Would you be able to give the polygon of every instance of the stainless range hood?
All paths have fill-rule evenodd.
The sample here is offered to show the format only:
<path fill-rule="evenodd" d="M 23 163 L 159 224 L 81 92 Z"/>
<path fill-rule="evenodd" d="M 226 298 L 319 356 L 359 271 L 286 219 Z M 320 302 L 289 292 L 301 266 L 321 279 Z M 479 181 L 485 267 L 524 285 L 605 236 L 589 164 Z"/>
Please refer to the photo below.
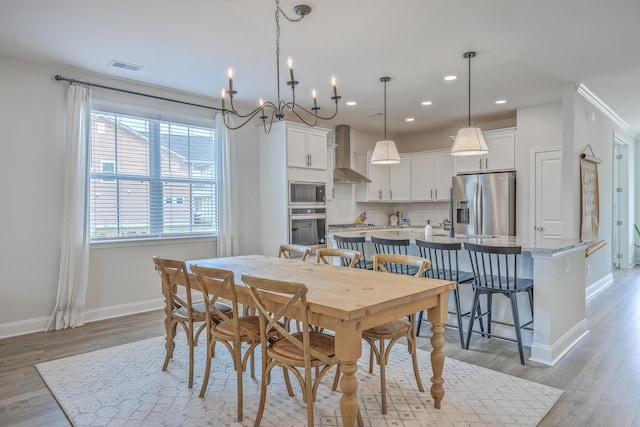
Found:
<path fill-rule="evenodd" d="M 350 168 L 350 160 L 351 156 L 350 147 L 350 127 L 347 125 L 337 125 L 335 128 L 335 139 L 336 147 L 335 151 L 336 155 L 335 162 L 335 168 L 333 174 L 333 179 L 334 183 L 346 183 L 350 184 L 361 183 L 370 183 L 371 180 L 355 171 Z"/>

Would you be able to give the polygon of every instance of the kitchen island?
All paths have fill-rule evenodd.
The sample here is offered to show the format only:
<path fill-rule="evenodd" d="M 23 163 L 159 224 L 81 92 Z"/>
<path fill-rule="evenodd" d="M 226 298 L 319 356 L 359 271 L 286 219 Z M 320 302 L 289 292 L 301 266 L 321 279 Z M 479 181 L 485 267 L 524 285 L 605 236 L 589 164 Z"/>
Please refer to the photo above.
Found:
<path fill-rule="evenodd" d="M 459 236 L 453 237 L 443 236 L 444 230 L 434 229 L 434 235 L 428 238 L 417 228 L 408 227 L 404 229 L 372 229 L 334 232 L 342 236 L 364 236 L 369 241 L 371 236 L 392 239 L 409 239 L 412 245 L 412 249 L 416 255 L 415 239 L 438 242 L 450 242 L 469 243 L 499 246 L 521 246 L 523 252 L 518 270 L 521 277 L 529 277 L 534 279 L 534 318 L 530 360 L 552 366 L 583 337 L 588 333 L 588 325 L 585 315 L 585 288 L 586 272 L 585 251 L 589 243 L 571 239 L 545 240 L 500 236 L 477 237 Z M 468 261 L 466 253 L 459 256 L 462 269 Z M 335 245 L 332 233 L 327 236 L 328 246 Z"/>

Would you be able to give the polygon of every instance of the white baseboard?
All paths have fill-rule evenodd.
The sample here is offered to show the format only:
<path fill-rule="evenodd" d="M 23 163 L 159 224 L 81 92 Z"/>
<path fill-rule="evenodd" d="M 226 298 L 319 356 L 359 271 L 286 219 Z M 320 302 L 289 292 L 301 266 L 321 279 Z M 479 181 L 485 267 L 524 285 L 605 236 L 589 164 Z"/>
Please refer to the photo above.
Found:
<path fill-rule="evenodd" d="M 608 274 L 590 286 L 586 288 L 585 295 L 585 300 L 588 301 L 592 297 L 613 283 L 613 277 L 612 272 Z"/>
<path fill-rule="evenodd" d="M 21 321 L 0 324 L 0 338 L 6 338 L 38 332 L 42 332 L 46 327 L 50 317 L 41 317 L 39 318 L 29 319 Z"/>
<path fill-rule="evenodd" d="M 163 296 L 155 299 L 144 301 L 94 309 L 86 310 L 84 314 L 85 322 L 90 322 L 102 320 L 134 314 L 151 311 L 163 308 L 165 304 Z"/>
<path fill-rule="evenodd" d="M 587 320 L 583 319 L 563 336 L 550 346 L 537 344 L 534 343 L 531 347 L 531 356 L 529 360 L 545 364 L 546 365 L 553 366 L 574 346 L 585 336 L 589 333 Z"/>
<path fill-rule="evenodd" d="M 95 309 L 86 310 L 84 315 L 86 323 L 139 313 L 160 309 L 164 307 L 164 297 L 154 299 L 150 300 Z M 48 317 L 40 317 L 16 322 L 12 322 L 0 324 L 0 339 L 44 331 L 50 318 Z"/>

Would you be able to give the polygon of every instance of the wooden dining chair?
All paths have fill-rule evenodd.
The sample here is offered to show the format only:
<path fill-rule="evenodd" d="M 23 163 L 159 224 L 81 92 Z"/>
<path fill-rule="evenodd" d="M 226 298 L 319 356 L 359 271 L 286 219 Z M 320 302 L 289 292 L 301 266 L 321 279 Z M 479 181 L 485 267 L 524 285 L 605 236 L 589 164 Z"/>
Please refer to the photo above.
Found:
<path fill-rule="evenodd" d="M 215 354 L 215 345 L 218 341 L 225 346 L 231 355 L 236 373 L 237 393 L 237 422 L 243 421 L 243 373 L 246 369 L 248 358 L 253 356 L 254 349 L 260 345 L 260 322 L 258 316 L 245 316 L 231 315 L 217 308 L 218 302 L 224 294 L 230 300 L 234 313 L 239 313 L 234 275 L 232 271 L 195 265 L 191 265 L 190 268 L 201 291 L 207 308 L 207 352 L 205 373 L 199 396 L 204 397 L 208 384 L 211 366 L 211 361 Z M 248 347 L 242 357 L 242 343 L 247 343 Z M 255 377 L 253 364 L 251 364 L 251 378 Z"/>
<path fill-rule="evenodd" d="M 365 253 L 366 240 L 365 236 L 346 236 L 334 235 L 334 239 L 338 248 L 358 251 L 361 255 L 361 257 L 356 264 L 355 267 L 359 268 L 373 270 L 373 262 L 367 259 L 366 252 Z"/>
<path fill-rule="evenodd" d="M 468 251 L 474 276 L 473 286 L 473 302 L 466 339 L 465 348 L 468 349 L 472 332 L 476 332 L 489 337 L 494 337 L 517 342 L 519 354 L 521 364 L 525 365 L 521 333 L 521 329 L 533 323 L 533 280 L 518 277 L 518 258 L 521 253 L 521 246 L 495 246 L 465 243 L 464 247 Z M 492 320 L 492 297 L 495 294 L 503 295 L 510 300 L 514 328 L 516 339 L 495 334 L 491 332 Z M 521 325 L 517 301 L 517 293 L 527 292 L 531 314 L 531 320 Z M 473 328 L 475 320 L 483 316 L 487 316 L 486 331 L 475 331 Z M 480 304 L 479 299 L 482 294 L 487 295 L 487 309 L 485 313 L 479 313 Z"/>
<path fill-rule="evenodd" d="M 262 348 L 262 376 L 259 406 L 254 426 L 259 426 L 265 406 L 267 387 L 272 369 L 277 366 L 282 367 L 289 396 L 293 395 L 288 373 L 292 372 L 301 386 L 303 399 L 307 407 L 307 426 L 314 426 L 313 406 L 318 386 L 329 369 L 339 362 L 335 354 L 335 336 L 309 330 L 308 310 L 306 297 L 308 290 L 305 284 L 262 278 L 243 274 L 242 279 L 250 291 L 251 297 L 260 317 L 260 325 Z M 281 323 L 287 311 L 296 311 L 302 325 L 301 332 L 292 333 Z M 270 304 L 270 299 L 264 296 L 268 293 L 277 293 L 280 301 L 277 308 Z M 272 340 L 272 330 L 278 331 L 280 339 Z M 316 367 L 320 368 L 314 380 L 311 369 Z"/>
<path fill-rule="evenodd" d="M 419 391 L 424 392 L 419 372 L 417 358 L 416 325 L 416 313 L 409 315 L 409 320 L 403 319 L 398 319 L 363 331 L 362 337 L 370 346 L 369 372 L 373 374 L 373 363 L 374 357 L 380 368 L 381 398 L 383 415 L 387 413 L 386 374 L 386 367 L 392 347 L 401 338 L 407 338 L 407 346 L 412 358 L 414 374 Z M 403 268 L 411 266 L 416 269 L 416 276 L 422 277 L 431 264 L 429 260 L 417 256 L 393 254 L 377 254 L 373 256 L 374 270 L 387 273 L 391 270 L 396 270 L 397 264 L 402 264 Z M 389 340 L 389 344 L 385 347 L 385 340 Z M 377 341 L 379 348 L 375 345 Z M 334 381 L 334 390 L 336 385 Z"/>
<path fill-rule="evenodd" d="M 155 268 L 160 274 L 162 285 L 162 291 L 165 301 L 165 310 L 166 354 L 162 370 L 166 372 L 169 362 L 173 357 L 178 324 L 182 327 L 186 336 L 189 349 L 189 374 L 188 387 L 192 388 L 193 384 L 194 356 L 194 348 L 197 344 L 200 333 L 207 327 L 207 311 L 205 302 L 192 303 L 192 290 L 185 263 L 178 260 L 163 259 L 153 256 Z M 216 306 L 217 310 L 228 315 L 232 314 L 232 307 L 219 301 Z M 212 318 L 212 322 L 216 322 L 221 319 L 215 314 Z M 195 328 L 200 323 L 199 328 Z"/>
<path fill-rule="evenodd" d="M 311 254 L 312 250 L 310 247 L 304 245 L 286 244 L 279 245 L 278 258 L 285 258 L 287 259 L 300 257 L 300 261 L 306 261 L 307 257 Z"/>
<path fill-rule="evenodd" d="M 432 278 L 452 281 L 456 282 L 456 287 L 453 291 L 455 312 L 449 312 L 455 315 L 457 320 L 456 325 L 445 323 L 445 326 L 455 327 L 458 329 L 461 348 L 465 349 L 462 318 L 468 316 L 470 312 L 462 313 L 461 309 L 459 289 L 460 284 L 470 284 L 474 277 L 472 272 L 459 270 L 458 254 L 462 249 L 462 244 L 458 242 L 440 242 L 424 241 L 416 239 L 416 244 L 420 252 L 420 256 L 431 261 L 431 266 L 426 272 L 426 276 Z M 422 310 L 418 317 L 417 330 L 416 335 L 420 335 L 420 330 L 424 314 Z M 484 329 L 481 322 L 481 329 Z"/>
<path fill-rule="evenodd" d="M 341 266 L 352 267 L 356 267 L 362 255 L 357 251 L 353 250 L 334 248 L 319 248 L 316 253 L 316 263 L 332 264 L 334 259 L 339 258 Z"/>

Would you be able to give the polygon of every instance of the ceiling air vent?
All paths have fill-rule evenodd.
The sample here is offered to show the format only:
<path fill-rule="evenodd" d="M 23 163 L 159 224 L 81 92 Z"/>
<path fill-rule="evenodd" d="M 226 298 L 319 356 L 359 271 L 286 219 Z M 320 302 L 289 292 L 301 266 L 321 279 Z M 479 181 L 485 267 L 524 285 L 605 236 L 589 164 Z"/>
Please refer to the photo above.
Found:
<path fill-rule="evenodd" d="M 114 67 L 117 68 L 124 69 L 132 71 L 140 71 L 143 67 L 143 66 L 127 63 L 122 61 L 114 60 L 109 63 L 109 65 Z"/>

